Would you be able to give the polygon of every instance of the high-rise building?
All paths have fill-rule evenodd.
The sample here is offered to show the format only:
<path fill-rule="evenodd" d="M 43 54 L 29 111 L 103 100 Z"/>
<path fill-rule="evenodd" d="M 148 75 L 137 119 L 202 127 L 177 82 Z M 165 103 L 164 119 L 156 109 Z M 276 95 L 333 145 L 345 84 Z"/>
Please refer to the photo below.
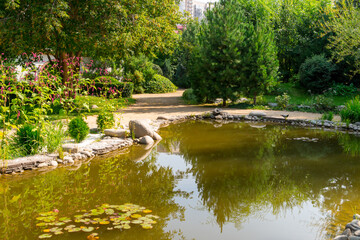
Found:
<path fill-rule="evenodd" d="M 193 17 L 193 0 L 185 0 L 185 11 L 189 12 L 191 17 L 192 15 Z"/>

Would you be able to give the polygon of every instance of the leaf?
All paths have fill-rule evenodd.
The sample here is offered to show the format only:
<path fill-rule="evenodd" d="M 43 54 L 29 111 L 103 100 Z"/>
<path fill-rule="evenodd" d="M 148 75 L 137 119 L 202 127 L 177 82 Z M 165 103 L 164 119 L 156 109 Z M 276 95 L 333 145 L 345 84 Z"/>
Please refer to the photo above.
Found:
<path fill-rule="evenodd" d="M 43 234 L 39 236 L 39 239 L 43 239 L 50 238 L 53 236 L 50 234 Z"/>

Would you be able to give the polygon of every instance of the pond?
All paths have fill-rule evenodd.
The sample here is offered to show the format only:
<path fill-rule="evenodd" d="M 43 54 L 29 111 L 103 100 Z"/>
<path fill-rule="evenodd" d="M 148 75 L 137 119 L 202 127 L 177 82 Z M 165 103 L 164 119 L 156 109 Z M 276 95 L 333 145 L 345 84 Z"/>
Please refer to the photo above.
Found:
<path fill-rule="evenodd" d="M 57 218 L 64 217 L 73 218 L 97 208 L 108 208 L 102 204 L 119 205 L 126 203 L 136 204 L 152 210 L 151 214 L 159 216 L 152 229 L 143 229 L 140 225 L 132 224 L 129 230 L 108 228 L 113 222 L 106 226 L 99 225 L 95 231 L 101 239 L 273 239 L 281 240 L 330 239 L 343 229 L 360 207 L 360 137 L 336 132 L 271 124 L 239 122 L 235 123 L 187 122 L 169 126 L 160 130 L 163 140 L 153 148 L 147 149 L 142 146 L 134 146 L 128 150 L 97 158 L 78 166 L 64 167 L 49 172 L 33 171 L 18 175 L 0 176 L 0 239 L 38 239 L 44 228 L 35 226 L 39 223 L 39 213 L 50 211 L 56 212 Z M 90 233 L 81 232 L 71 233 L 51 237 L 51 239 L 87 239 Z M 69 224 L 85 225 L 73 222 Z"/>

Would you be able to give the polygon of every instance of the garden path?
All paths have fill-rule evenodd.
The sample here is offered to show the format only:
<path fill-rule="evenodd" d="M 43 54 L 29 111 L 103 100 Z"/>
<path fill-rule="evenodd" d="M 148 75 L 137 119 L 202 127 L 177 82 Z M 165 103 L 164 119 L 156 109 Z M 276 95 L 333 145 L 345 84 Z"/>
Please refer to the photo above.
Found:
<path fill-rule="evenodd" d="M 155 120 L 159 116 L 174 116 L 194 114 L 200 114 L 214 109 L 215 105 L 187 105 L 182 101 L 181 97 L 184 90 L 178 90 L 174 93 L 154 94 L 134 94 L 132 98 L 136 99 L 136 104 L 134 104 L 125 109 L 120 109 L 116 114 L 116 118 L 119 119 L 122 124 L 127 124 L 130 120 L 145 119 Z M 318 120 L 321 116 L 321 114 L 314 113 L 281 111 L 265 110 L 260 110 L 266 113 L 270 117 L 280 117 L 284 114 L 289 114 L 289 119 L 303 119 Z M 255 110 L 247 109 L 242 109 L 224 108 L 225 111 L 231 114 L 246 115 Z M 96 116 L 90 116 L 86 118 L 91 129 L 96 127 Z M 340 120 L 339 116 L 335 116 L 333 121 L 338 121 Z"/>

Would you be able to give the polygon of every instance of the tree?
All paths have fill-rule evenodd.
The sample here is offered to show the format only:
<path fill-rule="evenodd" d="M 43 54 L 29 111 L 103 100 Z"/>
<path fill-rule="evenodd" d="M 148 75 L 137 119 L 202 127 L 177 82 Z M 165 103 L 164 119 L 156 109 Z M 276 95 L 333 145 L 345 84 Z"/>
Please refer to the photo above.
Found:
<path fill-rule="evenodd" d="M 332 56 L 339 62 L 345 60 L 349 57 L 354 60 L 354 69 L 352 72 L 353 76 L 360 73 L 360 9 L 357 3 L 352 1 L 341 1 L 336 9 L 331 9 L 333 16 L 330 20 L 324 23 L 323 27 L 325 32 L 329 33 L 330 32 L 334 34 L 330 38 L 328 46 L 332 51 Z"/>
<path fill-rule="evenodd" d="M 25 52 L 40 52 L 47 55 L 53 55 L 63 68 L 63 80 L 68 78 L 68 69 L 73 66 L 65 59 L 72 58 L 78 58 L 82 56 L 97 57 L 125 58 L 130 55 L 141 53 L 153 55 L 159 52 L 171 52 L 173 43 L 177 37 L 175 32 L 176 24 L 181 22 L 181 15 L 178 10 L 177 0 L 164 0 L 156 4 L 151 0 L 141 0 L 137 1 L 129 0 L 123 1 L 101 0 L 72 0 L 68 1 L 62 0 L 22 0 L 16 1 L 6 0 L 0 2 L 0 49 L 8 49 L 15 57 Z"/>
<path fill-rule="evenodd" d="M 207 12 L 206 20 L 201 23 L 198 39 L 198 46 L 194 48 L 191 63 L 192 66 L 189 74 L 195 94 L 201 99 L 213 99 L 219 97 L 223 98 L 223 104 L 225 107 L 227 99 L 234 100 L 238 98 L 240 92 L 251 95 L 254 99 L 256 105 L 256 96 L 262 93 L 265 88 L 275 82 L 277 77 L 278 62 L 276 58 L 276 50 L 274 42 L 274 36 L 269 27 L 266 15 L 266 9 L 258 1 L 233 0 L 227 1 L 223 0 L 216 4 L 212 10 Z"/>

